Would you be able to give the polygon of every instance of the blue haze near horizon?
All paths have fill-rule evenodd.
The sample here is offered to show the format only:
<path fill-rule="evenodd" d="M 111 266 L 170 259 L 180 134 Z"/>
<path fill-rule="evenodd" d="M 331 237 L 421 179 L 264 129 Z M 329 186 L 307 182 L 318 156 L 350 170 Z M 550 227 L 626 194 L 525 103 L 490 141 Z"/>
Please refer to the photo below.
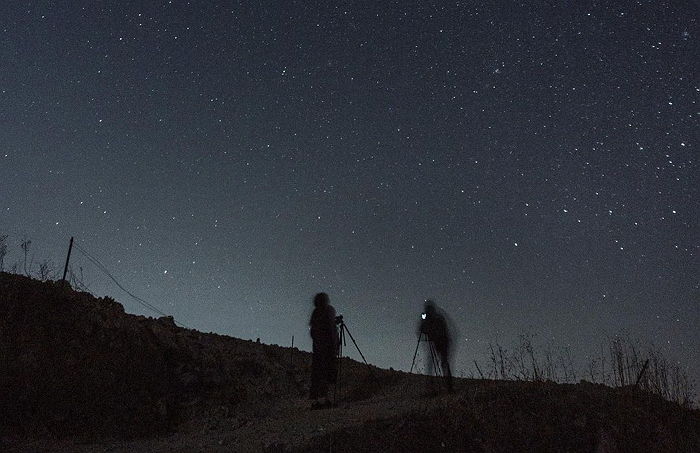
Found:
<path fill-rule="evenodd" d="M 258 2 L 170 2 L 37 1 L 30 5 L 5 2 L 0 8 L 0 232 L 10 235 L 5 267 L 24 260 L 18 243 L 29 237 L 35 265 L 48 258 L 61 270 L 69 236 L 100 260 L 127 288 L 191 328 L 279 344 L 310 348 L 307 327 L 313 294 L 326 290 L 371 363 L 408 370 L 416 343 L 415 329 L 424 298 L 432 298 L 449 313 L 458 331 L 457 372 L 470 373 L 473 360 L 485 360 L 490 341 L 512 346 L 520 334 L 534 333 L 540 343 L 569 348 L 583 366 L 609 337 L 623 332 L 685 364 L 693 377 L 700 378 L 700 335 L 698 159 L 700 108 L 698 5 L 694 2 L 503 2 Z M 111 295 L 133 313 L 154 315 L 124 294 L 78 252 L 70 267 L 96 295 Z"/>

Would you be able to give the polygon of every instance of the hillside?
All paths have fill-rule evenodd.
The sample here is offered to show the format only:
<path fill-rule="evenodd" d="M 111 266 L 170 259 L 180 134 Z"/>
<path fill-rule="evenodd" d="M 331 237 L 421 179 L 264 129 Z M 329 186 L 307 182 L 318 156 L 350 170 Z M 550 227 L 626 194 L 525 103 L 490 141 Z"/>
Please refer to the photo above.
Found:
<path fill-rule="evenodd" d="M 44 282 L 0 272 L 0 451 L 108 451 L 112 452 L 229 451 L 561 451 L 584 452 L 649 451 L 700 452 L 700 411 L 685 409 L 648 394 L 584 383 L 572 385 L 460 379 L 455 394 L 445 394 L 435 379 L 366 366 L 347 359 L 343 361 L 343 390 L 338 408 L 312 411 L 305 397 L 310 367 L 309 353 L 176 327 L 171 318 L 156 319 L 126 314 L 121 305 L 111 299 L 78 292 L 59 282 Z"/>

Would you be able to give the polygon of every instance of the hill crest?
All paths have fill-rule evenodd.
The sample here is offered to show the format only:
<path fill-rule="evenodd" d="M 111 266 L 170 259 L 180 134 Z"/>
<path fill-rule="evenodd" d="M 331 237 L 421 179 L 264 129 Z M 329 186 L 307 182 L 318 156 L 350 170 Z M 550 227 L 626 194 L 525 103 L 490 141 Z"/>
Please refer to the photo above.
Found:
<path fill-rule="evenodd" d="M 0 394 L 0 444 L 7 451 L 92 451 L 108 444 L 111 451 L 326 451 L 406 451 L 700 451 L 700 411 L 686 409 L 651 395 L 586 383 L 566 384 L 458 379 L 455 394 L 443 393 L 434 378 L 379 369 L 343 359 L 344 385 L 338 408 L 313 412 L 305 398 L 310 368 L 310 354 L 301 351 L 177 327 L 171 318 L 151 318 L 127 314 L 115 300 L 74 291 L 62 282 L 44 282 L 0 272 L 0 387 L 6 390 Z"/>

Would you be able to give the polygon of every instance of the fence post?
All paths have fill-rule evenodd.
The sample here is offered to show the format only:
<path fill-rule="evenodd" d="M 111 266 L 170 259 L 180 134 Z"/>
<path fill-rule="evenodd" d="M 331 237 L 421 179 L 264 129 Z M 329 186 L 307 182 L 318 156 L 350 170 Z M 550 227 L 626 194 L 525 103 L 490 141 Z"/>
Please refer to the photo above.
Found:
<path fill-rule="evenodd" d="M 293 367 L 293 357 L 294 339 L 294 335 L 292 335 L 290 353 L 290 371 Z"/>
<path fill-rule="evenodd" d="M 643 377 L 649 363 L 649 359 L 647 359 L 644 364 L 636 380 L 635 384 L 635 388 L 637 388 L 642 378 Z"/>
<path fill-rule="evenodd" d="M 65 282 L 70 258 L 73 245 L 74 238 L 72 237 L 71 236 L 69 244 L 69 248 L 65 264 L 63 276 L 62 281 L 64 281 Z"/>

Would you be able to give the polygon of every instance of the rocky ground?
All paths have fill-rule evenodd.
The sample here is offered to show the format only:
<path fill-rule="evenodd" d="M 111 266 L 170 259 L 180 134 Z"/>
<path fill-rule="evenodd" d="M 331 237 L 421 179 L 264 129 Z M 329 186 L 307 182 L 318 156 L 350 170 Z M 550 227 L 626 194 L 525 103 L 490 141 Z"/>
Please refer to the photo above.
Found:
<path fill-rule="evenodd" d="M 449 395 L 436 379 L 370 367 L 344 359 L 343 384 L 336 408 L 312 410 L 305 396 L 310 367 L 309 353 L 180 328 L 168 318 L 155 319 L 125 314 L 121 305 L 109 298 L 98 299 L 55 282 L 42 282 L 0 272 L 0 451 L 150 452 L 341 451 L 451 451 L 489 452 L 534 451 L 613 452 L 639 451 L 700 452 L 700 413 L 630 389 L 615 389 L 583 382 L 575 385 L 458 379 L 456 391 Z"/>

